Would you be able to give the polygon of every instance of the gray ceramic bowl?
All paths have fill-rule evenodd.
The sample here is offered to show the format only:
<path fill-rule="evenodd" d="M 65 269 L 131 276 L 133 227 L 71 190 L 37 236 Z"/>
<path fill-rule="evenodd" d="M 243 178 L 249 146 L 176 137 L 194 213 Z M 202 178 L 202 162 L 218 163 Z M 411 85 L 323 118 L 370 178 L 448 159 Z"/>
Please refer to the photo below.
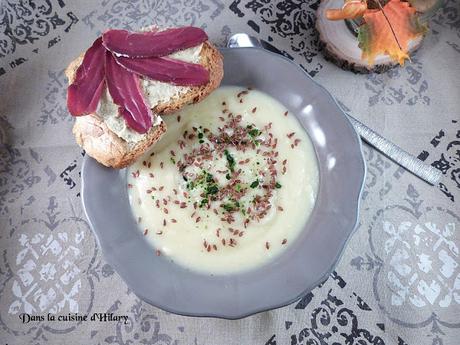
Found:
<path fill-rule="evenodd" d="M 225 76 L 222 85 L 233 85 L 252 86 L 269 94 L 280 101 L 298 118 L 310 137 L 316 150 L 320 174 L 318 197 L 309 221 L 295 243 L 273 261 L 259 268 L 238 274 L 215 276 L 195 272 L 172 263 L 165 257 L 158 257 L 139 231 L 130 209 L 127 192 L 126 171 L 105 168 L 89 157 L 85 157 L 82 172 L 82 200 L 87 217 L 107 260 L 139 297 L 155 306 L 174 313 L 193 316 L 218 317 L 232 319 L 240 318 L 259 312 L 283 306 L 296 300 L 327 278 L 340 256 L 357 223 L 360 196 L 365 176 L 365 164 L 361 149 L 361 142 L 352 126 L 328 92 L 318 85 L 299 67 L 287 59 L 261 49 L 251 48 L 223 49 Z"/>

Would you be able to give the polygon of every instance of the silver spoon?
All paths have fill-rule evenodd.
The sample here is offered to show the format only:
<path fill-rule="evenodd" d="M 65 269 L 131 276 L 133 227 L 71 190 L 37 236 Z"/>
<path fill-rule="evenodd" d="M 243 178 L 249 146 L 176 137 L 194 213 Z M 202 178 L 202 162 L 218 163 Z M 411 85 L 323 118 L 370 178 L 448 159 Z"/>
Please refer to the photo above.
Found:
<path fill-rule="evenodd" d="M 441 179 L 442 173 L 432 166 L 425 163 L 416 157 L 412 155 L 383 137 L 356 119 L 350 115 L 346 114 L 351 123 L 361 138 L 389 158 L 416 176 L 432 185 L 437 186 Z M 227 43 L 227 47 L 231 48 L 240 47 L 252 47 L 266 49 L 256 37 L 250 36 L 244 33 L 237 33 L 230 37 Z M 272 48 L 267 50 L 280 54 L 280 51 L 276 51 Z"/>

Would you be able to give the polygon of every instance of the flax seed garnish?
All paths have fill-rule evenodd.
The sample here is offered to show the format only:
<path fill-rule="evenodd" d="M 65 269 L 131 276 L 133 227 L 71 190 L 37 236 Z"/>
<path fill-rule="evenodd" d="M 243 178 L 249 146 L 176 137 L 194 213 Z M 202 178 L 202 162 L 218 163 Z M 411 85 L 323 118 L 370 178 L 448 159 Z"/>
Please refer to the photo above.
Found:
<path fill-rule="evenodd" d="M 161 231 L 157 231 L 156 234 L 158 235 L 162 235 L 163 233 L 163 231 L 159 230 Z"/>
<path fill-rule="evenodd" d="M 258 107 L 254 107 L 251 112 L 254 113 L 256 112 L 257 108 Z"/>
<path fill-rule="evenodd" d="M 216 244 L 214 244 L 212 245 L 213 249 L 217 251 L 217 247 Z"/>
<path fill-rule="evenodd" d="M 136 172 L 132 172 L 133 179 L 134 178 L 135 178 L 139 177 L 140 173 L 138 169 Z"/>
<path fill-rule="evenodd" d="M 155 154 L 155 152 L 152 152 L 150 155 L 150 157 L 153 157 Z"/>
<path fill-rule="evenodd" d="M 207 247 L 207 252 L 210 252 L 211 250 L 211 246 L 209 243 Z"/>
<path fill-rule="evenodd" d="M 146 166 L 147 164 L 147 162 L 145 160 L 142 162 L 143 166 Z"/>
<path fill-rule="evenodd" d="M 186 203 L 184 202 L 182 202 L 181 201 L 180 206 L 181 209 L 186 208 Z"/>
<path fill-rule="evenodd" d="M 219 227 L 216 231 L 216 236 L 219 237 L 220 237 L 220 229 Z"/>
<path fill-rule="evenodd" d="M 167 223 L 165 218 L 163 221 L 163 226 L 166 226 Z"/>
<path fill-rule="evenodd" d="M 243 103 L 243 99 L 241 99 L 240 98 L 239 103 Z"/>
<path fill-rule="evenodd" d="M 156 256 L 160 256 L 161 255 L 161 251 L 160 250 L 156 250 Z"/>
<path fill-rule="evenodd" d="M 151 168 L 151 162 L 148 162 L 147 167 L 150 168 Z"/>
<path fill-rule="evenodd" d="M 287 116 L 288 115 L 288 111 L 285 111 L 284 114 L 284 116 Z"/>
<path fill-rule="evenodd" d="M 269 242 L 267 242 L 266 241 L 265 246 L 268 251 L 270 249 L 270 245 Z"/>
<path fill-rule="evenodd" d="M 180 122 L 181 121 L 181 117 L 180 114 L 177 118 L 177 122 Z"/>
<path fill-rule="evenodd" d="M 159 189 L 159 191 L 162 191 L 164 188 L 164 186 L 160 186 Z"/>
<path fill-rule="evenodd" d="M 128 183 L 127 186 L 128 188 L 132 188 L 133 186 L 133 185 Z"/>
<path fill-rule="evenodd" d="M 168 214 L 169 212 L 170 211 L 166 208 L 163 209 L 163 210 L 165 214 Z"/>
<path fill-rule="evenodd" d="M 190 139 L 197 136 L 201 141 L 206 132 L 206 143 L 191 147 L 191 151 L 185 153 L 177 163 L 179 169 L 187 185 L 187 190 L 192 190 L 200 196 L 201 200 L 189 202 L 195 209 L 202 208 L 211 210 L 224 222 L 232 225 L 235 221 L 235 214 L 242 213 L 244 217 L 243 225 L 245 229 L 251 221 L 259 221 L 267 215 L 271 206 L 270 201 L 280 172 L 277 168 L 277 159 L 279 153 L 276 149 L 278 140 L 271 131 L 272 124 L 271 122 L 259 129 L 254 124 L 242 125 L 242 114 L 232 114 L 224 104 L 222 111 L 226 114 L 226 118 L 221 116 L 219 126 L 216 132 L 211 131 L 207 128 L 193 128 L 193 136 L 189 136 Z M 243 177 L 243 165 L 251 162 L 250 158 L 238 159 L 234 151 L 245 152 L 253 149 L 267 164 L 267 170 L 257 169 L 257 177 L 251 181 L 247 181 Z M 216 170 L 214 174 L 220 174 L 219 179 L 209 173 L 205 167 L 215 158 L 224 160 L 225 169 Z M 263 193 L 252 200 L 250 207 L 239 202 L 246 196 L 251 196 L 251 190 L 256 188 Z M 242 96 L 248 92 L 240 92 L 237 97 L 242 101 Z M 226 184 L 219 183 L 221 177 L 225 177 Z M 242 231 L 238 231 L 233 235 L 238 237 Z M 181 209 L 189 205 L 180 203 Z M 190 172 L 185 169 L 192 168 L 195 172 Z M 189 195 L 184 192 L 184 197 L 188 199 Z M 183 135 L 185 139 L 188 134 L 184 131 Z M 255 184 L 253 188 L 249 188 L 249 184 Z M 258 107 L 249 110 L 256 112 Z M 196 214 L 191 217 L 196 220 Z M 254 183 L 258 180 L 258 186 Z M 257 161 L 257 166 L 261 163 Z"/>
<path fill-rule="evenodd" d="M 226 241 L 223 237 L 222 242 L 222 243 L 225 247 L 226 244 Z"/>
<path fill-rule="evenodd" d="M 154 174 L 153 173 L 149 173 L 149 177 L 152 178 L 154 178 Z"/>
<path fill-rule="evenodd" d="M 287 243 L 287 239 L 283 239 L 281 243 L 283 245 Z"/>
<path fill-rule="evenodd" d="M 279 206 L 276 208 L 280 211 L 284 211 L 283 207 Z"/>
<path fill-rule="evenodd" d="M 294 144 L 296 147 L 300 142 L 302 140 L 298 139 L 295 139 Z"/>
<path fill-rule="evenodd" d="M 289 139 L 293 137 L 295 134 L 295 132 L 290 132 L 292 133 L 287 134 L 287 136 Z"/>
<path fill-rule="evenodd" d="M 148 234 L 148 229 L 145 229 L 144 232 L 144 236 Z"/>
<path fill-rule="evenodd" d="M 173 218 L 174 219 L 171 219 L 172 224 L 173 223 L 177 223 L 177 220 Z"/>
<path fill-rule="evenodd" d="M 292 144 L 290 145 L 293 150 L 294 148 L 294 144 Z"/>
<path fill-rule="evenodd" d="M 162 162 L 160 162 L 160 168 L 163 169 L 164 163 Z"/>
<path fill-rule="evenodd" d="M 197 217 L 195 222 L 197 223 L 200 222 L 201 218 L 202 217 Z"/>
<path fill-rule="evenodd" d="M 244 231 L 241 231 L 238 236 L 241 237 L 244 235 Z"/>

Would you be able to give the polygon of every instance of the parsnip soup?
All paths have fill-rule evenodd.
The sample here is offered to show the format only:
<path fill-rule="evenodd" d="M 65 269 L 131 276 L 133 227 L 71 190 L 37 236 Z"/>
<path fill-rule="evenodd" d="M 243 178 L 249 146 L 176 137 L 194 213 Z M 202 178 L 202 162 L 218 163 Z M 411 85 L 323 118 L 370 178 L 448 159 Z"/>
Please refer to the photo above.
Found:
<path fill-rule="evenodd" d="M 278 101 L 259 91 L 236 87 L 220 87 L 200 103 L 186 107 L 175 114 L 162 117 L 168 126 L 164 137 L 141 159 L 128 169 L 128 190 L 131 206 L 139 227 L 158 255 L 164 255 L 176 263 L 198 271 L 222 274 L 250 269 L 268 262 L 278 255 L 295 241 L 308 219 L 314 206 L 318 185 L 318 170 L 315 153 L 309 138 L 295 117 Z"/>

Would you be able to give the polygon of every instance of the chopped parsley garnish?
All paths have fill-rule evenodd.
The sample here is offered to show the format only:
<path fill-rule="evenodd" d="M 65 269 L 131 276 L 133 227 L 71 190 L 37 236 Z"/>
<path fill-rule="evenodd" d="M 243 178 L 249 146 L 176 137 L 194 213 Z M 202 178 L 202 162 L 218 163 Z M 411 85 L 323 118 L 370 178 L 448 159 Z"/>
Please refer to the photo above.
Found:
<path fill-rule="evenodd" d="M 248 133 L 250 137 L 251 135 L 251 139 L 252 137 L 253 139 L 261 134 L 261 131 L 259 129 L 255 128 L 253 129 L 251 129 Z"/>
<path fill-rule="evenodd" d="M 212 184 L 214 185 L 209 185 L 206 189 L 206 194 L 208 195 L 212 195 L 217 194 L 219 190 L 216 184 Z"/>
<path fill-rule="evenodd" d="M 248 134 L 251 139 L 251 140 L 256 146 L 260 145 L 260 141 L 256 139 L 262 133 L 259 129 L 255 128 L 254 129 L 252 125 L 249 125 L 245 128 L 248 130 Z"/>
<path fill-rule="evenodd" d="M 278 182 L 276 182 L 275 187 L 278 189 L 282 187 L 282 185 Z"/>
<path fill-rule="evenodd" d="M 213 175 L 207 172 L 205 172 L 206 178 L 206 182 L 211 183 L 209 182 L 214 182 L 214 178 Z"/>
<path fill-rule="evenodd" d="M 172 164 L 175 164 L 176 162 L 174 158 L 172 157 L 170 157 L 170 162 L 171 160 Z"/>
<path fill-rule="evenodd" d="M 219 191 L 218 185 L 215 181 L 213 175 L 206 171 L 203 171 L 197 178 L 192 181 L 189 181 L 186 185 L 187 190 L 192 190 L 198 187 L 200 187 L 203 192 L 201 195 L 204 198 L 201 200 L 200 207 L 206 204 L 211 200 L 215 200 L 215 196 Z"/>
<path fill-rule="evenodd" d="M 198 139 L 203 139 L 203 133 L 199 132 L 201 133 L 198 133 Z"/>
<path fill-rule="evenodd" d="M 230 174 L 227 173 L 225 176 L 227 180 L 230 180 L 231 178 Z"/>
<path fill-rule="evenodd" d="M 228 203 L 226 204 L 222 204 L 221 207 L 224 208 L 225 211 L 230 212 L 234 211 L 234 205 L 232 204 Z"/>
<path fill-rule="evenodd" d="M 226 157 L 228 164 L 228 166 L 231 172 L 235 171 L 234 170 L 235 164 L 236 164 L 234 159 L 232 155 L 231 155 L 227 149 L 223 151 Z"/>
<path fill-rule="evenodd" d="M 232 199 L 229 200 L 231 201 L 221 204 L 221 206 L 225 211 L 230 212 L 236 211 L 239 207 L 240 209 L 240 205 L 239 201 Z"/>
<path fill-rule="evenodd" d="M 252 188 L 254 188 L 258 187 L 259 183 L 259 182 L 260 181 L 256 180 L 250 184 L 251 189 Z"/>

